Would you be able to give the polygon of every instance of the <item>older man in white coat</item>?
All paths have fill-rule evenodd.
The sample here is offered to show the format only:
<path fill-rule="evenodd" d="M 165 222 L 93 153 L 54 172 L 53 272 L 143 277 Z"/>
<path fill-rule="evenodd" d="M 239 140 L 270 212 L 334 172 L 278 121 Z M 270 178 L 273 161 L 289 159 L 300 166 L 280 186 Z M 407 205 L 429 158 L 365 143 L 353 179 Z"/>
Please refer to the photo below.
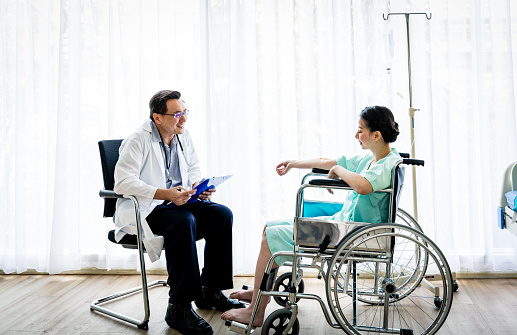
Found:
<path fill-rule="evenodd" d="M 185 107 L 180 92 L 165 90 L 157 93 L 149 100 L 150 119 L 140 128 L 124 140 L 120 148 L 120 156 L 115 169 L 115 193 L 136 195 L 140 203 L 145 247 L 152 262 L 158 259 L 164 245 L 168 272 L 169 296 L 169 303 L 165 319 L 169 326 L 185 334 L 213 334 L 212 329 L 208 323 L 194 312 L 190 303 L 194 300 L 198 308 L 214 308 L 223 311 L 233 308 L 243 308 L 243 304 L 228 298 L 220 290 L 233 288 L 232 271 L 232 213 L 228 207 L 209 201 L 214 188 L 204 192 L 194 201 L 189 201 L 194 193 L 193 189 L 201 180 L 198 157 L 195 152 L 191 137 L 185 127 L 189 111 Z M 120 239 L 127 233 L 136 234 L 134 214 L 131 201 L 127 199 L 119 199 L 117 203 L 115 222 L 119 227 L 115 238 Z M 205 253 L 203 270 L 200 275 L 195 240 L 205 238 Z"/>

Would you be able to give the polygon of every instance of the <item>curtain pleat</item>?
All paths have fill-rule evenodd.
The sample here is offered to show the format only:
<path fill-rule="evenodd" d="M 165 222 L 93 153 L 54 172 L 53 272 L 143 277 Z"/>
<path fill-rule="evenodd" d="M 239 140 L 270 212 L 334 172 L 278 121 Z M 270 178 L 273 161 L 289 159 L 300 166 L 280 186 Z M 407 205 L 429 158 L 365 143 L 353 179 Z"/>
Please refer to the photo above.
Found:
<path fill-rule="evenodd" d="M 303 0 L 219 1 L 214 0 L 84 1 L 62 0 L 30 1 L 0 0 L 0 271 L 16 274 L 30 269 L 52 273 L 96 267 L 102 269 L 137 269 L 136 255 L 106 241 L 106 232 L 114 227 L 110 218 L 102 218 L 102 201 L 97 195 L 103 184 L 97 142 L 103 139 L 125 138 L 148 118 L 148 100 L 158 89 L 179 89 L 191 113 L 187 122 L 206 177 L 233 174 L 233 178 L 219 188 L 213 200 L 229 206 L 234 214 L 234 274 L 254 273 L 263 227 L 268 220 L 294 217 L 296 190 L 305 171 L 294 171 L 281 178 L 275 172 L 276 165 L 286 159 L 329 157 L 362 153 L 354 137 L 359 112 L 368 105 L 387 105 L 393 112 L 402 132 L 393 146 L 403 153 L 415 149 L 417 158 L 425 159 L 425 167 L 416 169 L 418 220 L 426 234 L 439 245 L 455 272 L 517 271 L 517 241 L 514 235 L 497 227 L 496 207 L 502 205 L 503 176 L 507 167 L 517 160 L 517 116 L 516 112 L 517 6 L 510 0 L 454 1 L 450 0 L 406 1 Z M 429 21 L 425 15 L 410 15 L 411 62 L 415 139 L 410 138 L 408 59 L 405 16 L 382 17 L 391 12 L 433 13 Z M 413 214 L 413 184 L 409 168 L 400 206 Z M 324 199 L 343 200 L 343 195 L 320 194 Z M 164 258 L 149 267 L 164 268 Z M 203 242 L 197 244 L 201 260 Z"/>

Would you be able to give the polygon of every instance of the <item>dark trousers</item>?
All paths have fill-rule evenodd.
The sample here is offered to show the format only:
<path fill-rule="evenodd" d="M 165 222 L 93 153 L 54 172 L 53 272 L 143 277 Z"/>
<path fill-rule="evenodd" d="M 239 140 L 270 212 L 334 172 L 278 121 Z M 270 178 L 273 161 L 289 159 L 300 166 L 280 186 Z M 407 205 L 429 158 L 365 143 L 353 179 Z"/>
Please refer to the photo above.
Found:
<path fill-rule="evenodd" d="M 207 201 L 198 201 L 179 206 L 171 206 L 159 205 L 145 218 L 153 232 L 164 237 L 164 244 L 168 275 L 168 280 L 170 301 L 176 303 L 184 303 L 189 302 L 202 297 L 201 287 L 206 286 L 212 289 L 233 289 L 232 251 L 232 227 L 233 215 L 230 209 L 223 205 Z M 201 275 L 197 256 L 196 241 L 205 238 L 204 265 Z"/>

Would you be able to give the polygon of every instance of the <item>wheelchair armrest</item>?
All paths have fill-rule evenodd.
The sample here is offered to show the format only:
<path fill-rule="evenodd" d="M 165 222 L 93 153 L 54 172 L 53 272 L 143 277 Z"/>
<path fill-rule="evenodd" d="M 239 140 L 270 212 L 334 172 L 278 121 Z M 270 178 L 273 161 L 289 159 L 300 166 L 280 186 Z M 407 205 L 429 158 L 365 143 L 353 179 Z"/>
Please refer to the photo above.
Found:
<path fill-rule="evenodd" d="M 313 168 L 312 171 L 312 173 L 319 174 L 323 174 L 327 175 L 329 172 L 329 170 L 322 169 L 318 168 Z"/>
<path fill-rule="evenodd" d="M 315 179 L 309 181 L 309 185 L 321 186 L 340 187 L 350 187 L 347 183 L 342 180 L 326 179 Z"/>
<path fill-rule="evenodd" d="M 107 190 L 103 189 L 99 191 L 99 196 L 103 198 L 123 198 L 123 195 L 118 194 L 111 190 Z"/>

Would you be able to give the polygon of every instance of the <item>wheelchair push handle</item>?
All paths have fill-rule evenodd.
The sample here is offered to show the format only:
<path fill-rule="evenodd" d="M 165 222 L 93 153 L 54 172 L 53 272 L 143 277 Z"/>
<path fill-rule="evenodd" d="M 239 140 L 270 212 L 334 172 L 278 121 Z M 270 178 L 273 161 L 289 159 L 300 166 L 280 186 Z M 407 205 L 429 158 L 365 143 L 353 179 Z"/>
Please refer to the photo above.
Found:
<path fill-rule="evenodd" d="M 407 165 L 411 165 L 424 166 L 424 160 L 414 159 L 404 158 L 402 163 Z"/>
<path fill-rule="evenodd" d="M 399 154 L 403 159 L 403 164 L 410 165 L 424 166 L 424 162 L 423 160 L 415 159 L 410 159 L 410 154 L 408 153 L 399 153 Z"/>

